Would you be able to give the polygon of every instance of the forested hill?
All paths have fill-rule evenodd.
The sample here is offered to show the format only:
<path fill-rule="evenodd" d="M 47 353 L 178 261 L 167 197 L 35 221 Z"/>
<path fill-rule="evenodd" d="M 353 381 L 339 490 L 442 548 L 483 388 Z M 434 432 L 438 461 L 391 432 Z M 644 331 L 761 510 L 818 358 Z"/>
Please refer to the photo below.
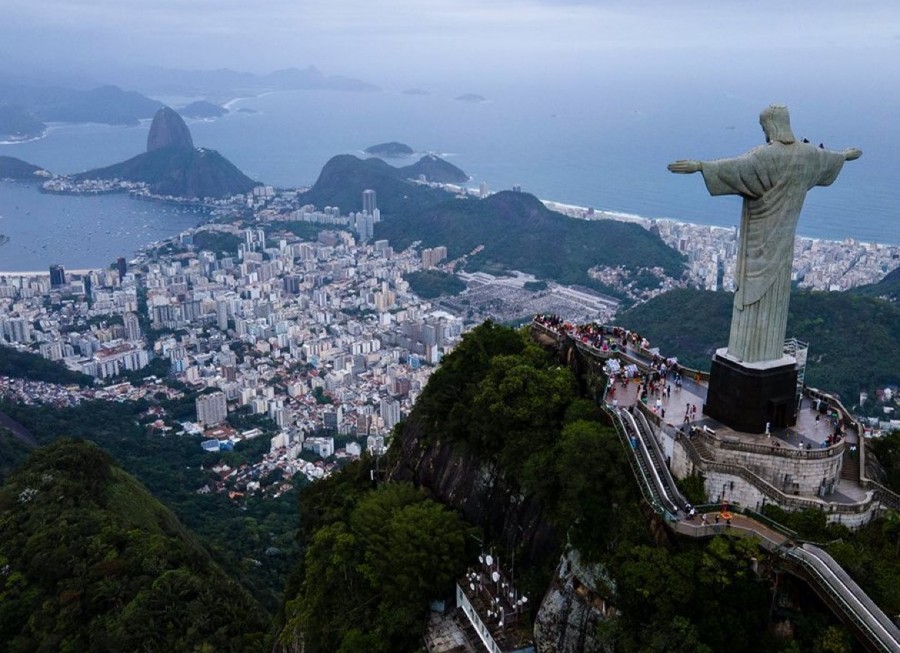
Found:
<path fill-rule="evenodd" d="M 548 209 L 536 197 L 527 193 L 503 191 L 486 198 L 447 202 L 416 215 L 387 216 L 376 228 L 376 236 L 388 238 L 395 248 L 401 249 L 420 239 L 423 247 L 446 245 L 450 259 L 469 254 L 466 269 L 517 269 L 565 284 L 595 285 L 588 275 L 588 269 L 594 266 L 623 267 L 634 272 L 646 266 L 660 266 L 670 277 L 681 277 L 684 257 L 663 243 L 660 238 L 637 225 L 610 220 L 594 221 L 573 219 Z M 475 254 L 470 254 L 478 247 L 483 248 Z"/>
<path fill-rule="evenodd" d="M 37 354 L 29 352 L 22 352 L 11 347 L 0 345 L 0 376 L 62 384 L 75 384 L 83 386 L 89 386 L 93 384 L 94 379 L 87 375 L 70 370 L 59 362 L 51 361 Z"/>
<path fill-rule="evenodd" d="M 177 519 L 97 446 L 81 441 L 65 439 L 39 450 L 0 489 L 0 638 L 7 650 L 102 651 L 259 651 L 268 625 L 267 615 L 250 595 L 221 571 Z"/>
<path fill-rule="evenodd" d="M 468 181 L 469 177 L 463 170 L 441 158 L 431 154 L 427 154 L 414 164 L 400 168 L 400 173 L 407 179 L 417 179 L 422 175 L 427 182 L 445 183 L 462 184 Z"/>
<path fill-rule="evenodd" d="M 50 174 L 46 170 L 17 158 L 8 156 L 0 156 L 0 179 L 10 179 L 18 181 L 37 181 Z"/>
<path fill-rule="evenodd" d="M 885 301 L 856 294 L 794 291 L 791 298 L 787 335 L 809 343 L 809 358 L 806 370 L 806 384 L 840 394 L 850 406 L 857 402 L 859 392 L 898 383 L 900 379 L 896 364 L 900 357 L 900 307 Z M 679 361 L 691 367 L 708 370 L 711 358 L 716 349 L 727 345 L 733 298 L 731 293 L 684 289 L 668 292 L 623 313 L 616 319 L 618 323 L 643 335 L 664 354 L 678 357 Z"/>
<path fill-rule="evenodd" d="M 301 538 L 307 553 L 293 576 L 297 583 L 288 589 L 278 652 L 296 651 L 301 638 L 308 650 L 379 653 L 404 653 L 421 650 L 421 629 L 427 609 L 423 597 L 452 594 L 452 575 L 474 564 L 480 551 L 490 550 L 507 561 L 514 552 L 516 587 L 532 599 L 531 618 L 545 627 L 533 629 L 537 651 L 670 651 L 674 653 L 851 650 L 847 634 L 813 606 L 802 586 L 776 571 L 774 560 L 753 539 L 720 537 L 705 541 L 655 539 L 619 438 L 606 417 L 593 402 L 580 397 L 576 375 L 520 332 L 486 323 L 469 332 L 431 377 L 409 419 L 397 426 L 391 448 L 379 466 L 388 476 L 373 489 L 370 473 L 375 462 L 364 459 L 301 491 Z M 795 598 L 790 639 L 775 634 L 769 620 L 775 581 Z M 577 548 L 582 576 L 572 580 L 568 561 L 552 570 L 566 546 Z M 591 602 L 602 598 L 615 606 L 614 616 L 590 618 Z M 853 537 L 845 530 L 825 533 L 829 539 Z M 829 648 L 827 641 L 835 638 L 847 648 Z M 554 584 L 562 577 L 570 578 L 562 591 Z M 474 527 L 467 527 L 453 511 L 459 511 Z M 883 526 L 877 522 L 870 527 L 877 534 Z"/>
<path fill-rule="evenodd" d="M 362 211 L 362 192 L 367 189 L 376 190 L 377 204 L 383 217 L 414 213 L 447 201 L 451 198 L 446 192 L 413 182 L 405 178 L 398 169 L 377 158 L 360 159 L 351 155 L 338 155 L 329 160 L 323 168 L 314 186 L 302 196 L 302 200 L 322 208 L 326 206 L 338 206 L 343 213 Z"/>
<path fill-rule="evenodd" d="M 154 194 L 196 198 L 219 198 L 247 192 L 259 184 L 245 175 L 233 164 L 215 150 L 183 147 L 165 147 L 143 153 L 123 162 L 72 176 L 74 180 L 95 179 L 121 179 L 147 183 Z"/>
<path fill-rule="evenodd" d="M 880 282 L 856 288 L 849 292 L 856 294 L 881 298 L 892 302 L 896 305 L 900 305 L 900 267 L 897 267 L 883 278 Z"/>

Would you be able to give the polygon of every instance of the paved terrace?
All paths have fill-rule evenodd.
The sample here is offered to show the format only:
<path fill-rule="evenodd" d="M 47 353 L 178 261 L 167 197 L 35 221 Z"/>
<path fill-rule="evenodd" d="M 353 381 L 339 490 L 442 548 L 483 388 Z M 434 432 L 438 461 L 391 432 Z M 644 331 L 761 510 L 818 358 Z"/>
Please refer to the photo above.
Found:
<path fill-rule="evenodd" d="M 659 416 L 659 423 L 671 434 L 678 430 L 688 432 L 691 426 L 711 429 L 720 442 L 727 438 L 726 447 L 751 449 L 775 447 L 775 455 L 831 456 L 843 454 L 843 472 L 834 492 L 823 499 L 827 504 L 856 504 L 866 501 L 867 490 L 873 490 L 884 505 L 900 510 L 900 497 L 864 475 L 864 442 L 860 441 L 854 422 L 839 403 L 840 415 L 835 408 L 835 400 L 814 389 L 808 389 L 801 402 L 796 426 L 783 429 L 773 429 L 769 436 L 735 431 L 702 414 L 708 387 L 708 374 L 682 367 L 680 384 L 676 384 L 670 372 L 659 393 L 649 392 L 645 402 L 640 400 L 638 391 L 655 355 L 660 362 L 665 358 L 637 335 L 616 327 L 604 327 L 602 336 L 594 324 L 593 330 L 560 321 L 552 316 L 536 316 L 532 324 L 543 339 L 561 344 L 568 338 L 585 354 L 603 361 L 615 358 L 624 366 L 630 364 L 637 365 L 638 377 L 623 381 L 620 377 L 613 385 L 606 401 L 622 407 L 643 403 L 650 412 Z M 836 423 L 842 426 L 842 438 L 836 445 L 833 438 L 829 446 L 829 437 L 834 435 Z M 830 403 L 824 413 L 818 410 L 822 405 L 815 397 L 827 398 Z M 697 408 L 689 414 L 689 406 Z"/>

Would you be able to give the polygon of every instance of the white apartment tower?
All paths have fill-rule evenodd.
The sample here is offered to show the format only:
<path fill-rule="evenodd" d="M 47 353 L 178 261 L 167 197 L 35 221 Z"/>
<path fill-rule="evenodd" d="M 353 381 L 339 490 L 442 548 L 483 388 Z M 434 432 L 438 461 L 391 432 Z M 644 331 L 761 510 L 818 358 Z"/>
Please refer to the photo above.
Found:
<path fill-rule="evenodd" d="M 201 423 L 205 426 L 212 426 L 223 422 L 227 416 L 227 407 L 225 395 L 221 392 L 217 392 L 200 396 L 196 400 L 197 421 Z"/>

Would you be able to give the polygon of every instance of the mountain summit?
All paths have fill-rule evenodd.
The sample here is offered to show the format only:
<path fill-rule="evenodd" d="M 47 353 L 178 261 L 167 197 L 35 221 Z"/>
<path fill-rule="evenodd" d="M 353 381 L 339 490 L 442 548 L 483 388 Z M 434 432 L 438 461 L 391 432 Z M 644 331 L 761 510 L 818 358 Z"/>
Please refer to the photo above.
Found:
<path fill-rule="evenodd" d="M 72 176 L 77 181 L 87 179 L 118 179 L 146 183 L 152 192 L 157 195 L 188 198 L 220 198 L 248 192 L 259 184 L 245 175 L 235 166 L 215 150 L 195 147 L 189 130 L 183 119 L 172 108 L 164 107 L 154 115 L 147 141 L 147 151 L 128 160 L 111 166 L 82 173 Z"/>
<path fill-rule="evenodd" d="M 193 149 L 194 145 L 189 129 L 179 114 L 169 107 L 163 107 L 156 112 L 151 125 L 147 141 L 147 152 L 167 147 L 180 147 Z"/>

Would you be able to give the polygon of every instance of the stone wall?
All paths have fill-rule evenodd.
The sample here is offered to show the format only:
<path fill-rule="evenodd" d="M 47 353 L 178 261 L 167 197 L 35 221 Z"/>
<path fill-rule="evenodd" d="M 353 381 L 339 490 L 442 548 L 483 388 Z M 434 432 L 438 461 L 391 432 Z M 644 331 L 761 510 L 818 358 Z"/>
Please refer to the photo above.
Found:
<path fill-rule="evenodd" d="M 840 478 L 843 446 L 832 447 L 831 456 L 807 456 L 807 454 L 819 454 L 822 450 L 804 451 L 792 451 L 790 455 L 776 455 L 774 446 L 771 454 L 730 449 L 725 446 L 719 446 L 714 449 L 716 460 L 720 462 L 741 465 L 769 482 L 774 486 L 788 494 L 804 496 L 825 496 L 833 492 Z"/>

